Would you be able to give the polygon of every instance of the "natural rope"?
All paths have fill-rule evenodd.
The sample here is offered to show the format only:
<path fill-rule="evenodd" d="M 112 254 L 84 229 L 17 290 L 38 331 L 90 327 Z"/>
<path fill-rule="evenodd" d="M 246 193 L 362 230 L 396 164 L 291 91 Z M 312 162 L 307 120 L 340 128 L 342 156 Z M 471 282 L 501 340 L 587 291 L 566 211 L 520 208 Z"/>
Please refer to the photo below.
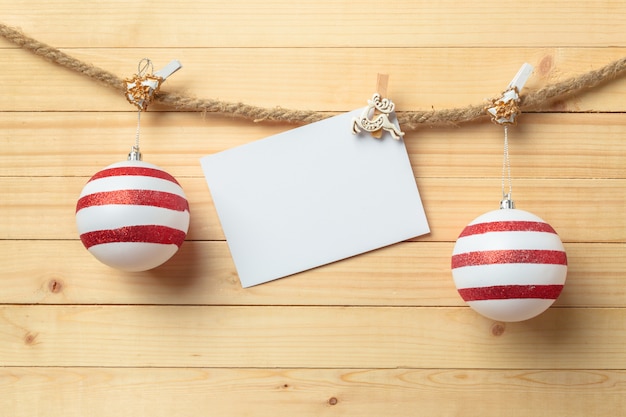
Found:
<path fill-rule="evenodd" d="M 177 93 L 160 91 L 155 97 L 155 101 L 178 110 L 208 113 L 219 113 L 257 121 L 269 121 L 296 124 L 306 124 L 315 122 L 329 117 L 331 113 L 288 109 L 279 107 L 267 108 L 212 99 L 200 99 Z M 626 56 L 603 67 L 557 83 L 548 85 L 536 91 L 528 93 L 520 97 L 520 109 L 525 110 L 538 109 L 542 104 L 592 88 L 623 75 L 626 71 Z M 0 35 L 16 45 L 61 66 L 68 68 L 120 91 L 125 91 L 124 80 L 105 70 L 86 63 L 42 42 L 27 36 L 19 30 L 0 23 Z M 485 116 L 486 103 L 459 108 L 424 111 L 414 111 L 398 112 L 398 121 L 404 130 L 415 130 L 420 127 L 458 124 L 477 120 Z"/>

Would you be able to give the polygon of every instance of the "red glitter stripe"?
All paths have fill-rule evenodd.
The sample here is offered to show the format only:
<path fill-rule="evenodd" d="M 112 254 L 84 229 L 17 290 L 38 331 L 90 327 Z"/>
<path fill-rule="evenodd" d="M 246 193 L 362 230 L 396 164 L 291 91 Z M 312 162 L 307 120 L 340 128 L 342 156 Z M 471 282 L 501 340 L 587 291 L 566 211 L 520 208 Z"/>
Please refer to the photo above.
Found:
<path fill-rule="evenodd" d="M 87 207 L 115 204 L 120 205 L 129 205 L 152 206 L 178 211 L 189 211 L 188 201 L 184 198 L 178 195 L 166 192 L 150 190 L 117 190 L 119 191 L 100 192 L 87 195 L 79 199 L 77 203 L 76 212 Z"/>
<path fill-rule="evenodd" d="M 167 244 L 173 244 L 180 247 L 185 239 L 186 233 L 177 229 L 158 225 L 143 225 L 139 226 L 130 226 L 114 229 L 95 231 L 85 233 L 80 235 L 81 240 L 87 249 L 93 246 L 107 243 L 130 242 L 153 243 L 169 245 Z"/>
<path fill-rule="evenodd" d="M 166 172 L 158 169 L 143 167 L 136 167 L 129 166 L 125 167 L 121 167 L 105 169 L 95 174 L 89 181 L 107 177 L 120 176 L 145 176 L 167 180 L 174 183 L 179 184 L 175 178 Z"/>
<path fill-rule="evenodd" d="M 472 266 L 496 264 L 514 264 L 518 263 L 535 264 L 546 264 L 567 265 L 567 257 L 565 252 L 554 250 L 496 250 L 492 251 L 471 252 L 454 255 L 452 257 L 451 265 L 452 269 L 468 266 Z"/>
<path fill-rule="evenodd" d="M 503 285 L 501 286 L 496 286 L 458 289 L 459 293 L 465 301 L 498 300 L 507 299 L 557 299 L 563 289 L 563 285 Z"/>
<path fill-rule="evenodd" d="M 469 225 L 464 229 L 459 237 L 461 237 L 492 232 L 518 231 L 539 232 L 544 232 L 556 234 L 556 232 L 549 224 L 541 222 L 525 221 L 502 221 L 500 222 L 493 222 L 481 223 L 473 225 Z"/>

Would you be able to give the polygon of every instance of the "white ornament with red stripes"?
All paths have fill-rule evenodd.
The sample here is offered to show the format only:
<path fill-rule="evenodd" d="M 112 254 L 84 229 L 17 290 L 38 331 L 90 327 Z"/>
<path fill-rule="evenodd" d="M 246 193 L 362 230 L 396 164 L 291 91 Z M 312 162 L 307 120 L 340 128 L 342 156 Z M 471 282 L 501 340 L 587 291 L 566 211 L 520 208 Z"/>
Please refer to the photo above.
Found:
<path fill-rule="evenodd" d="M 472 221 L 461 233 L 454 247 L 451 264 L 454 281 L 458 292 L 470 307 L 482 315 L 497 321 L 512 322 L 527 320 L 540 314 L 550 307 L 561 293 L 566 278 L 567 268 L 567 258 L 562 242 L 554 229 L 542 219 L 531 213 L 517 209 L 507 208 L 488 212 Z"/>
<path fill-rule="evenodd" d="M 155 165 L 138 160 L 130 160 L 110 165 L 97 173 L 87 182 L 80 195 L 76 208 L 76 221 L 81 240 L 86 248 L 101 262 L 114 268 L 127 271 L 145 271 L 156 267 L 167 261 L 176 253 L 186 237 L 190 218 L 188 202 L 182 188 L 175 178 Z"/>

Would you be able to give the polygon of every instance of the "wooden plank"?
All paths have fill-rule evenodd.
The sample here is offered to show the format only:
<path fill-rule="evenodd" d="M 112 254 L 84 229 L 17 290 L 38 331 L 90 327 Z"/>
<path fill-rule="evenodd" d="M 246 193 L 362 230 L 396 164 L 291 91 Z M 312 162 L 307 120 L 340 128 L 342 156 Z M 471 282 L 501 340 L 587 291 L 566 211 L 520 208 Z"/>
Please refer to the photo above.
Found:
<path fill-rule="evenodd" d="M 615 17 L 626 14 L 626 6 L 620 2 L 596 1 L 592 3 L 572 3 L 566 8 L 558 1 L 529 0 L 522 6 L 513 0 L 501 1 L 497 7 L 485 0 L 470 2 L 417 2 L 408 0 L 386 4 L 371 0 L 355 2 L 320 1 L 294 2 L 288 0 L 235 2 L 226 3 L 214 0 L 201 2 L 136 1 L 129 4 L 120 0 L 92 4 L 75 0 L 62 3 L 47 1 L 28 0 L 8 3 L 4 6 L 4 23 L 20 27 L 45 42 L 61 46 L 125 47 L 129 45 L 182 47 L 187 46 L 343 46 L 364 47 L 414 46 L 447 47 L 453 45 L 476 46 L 573 46 L 624 45 L 623 26 L 615 22 Z M 573 36 L 573 28 L 584 28 L 584 36 Z"/>
<path fill-rule="evenodd" d="M 533 212 L 553 226 L 564 242 L 626 242 L 626 218 L 622 215 L 626 196 L 621 190 L 626 190 L 626 179 L 520 179 L 514 181 L 514 198 L 517 202 L 518 208 Z M 87 179 L 78 177 L 0 177 L 0 188 L 3 192 L 3 198 L 0 208 L 0 230 L 4 239 L 76 239 L 77 235 L 74 216 L 76 200 Z M 420 237 L 419 241 L 455 241 L 462 230 L 471 220 L 488 211 L 498 209 L 501 196 L 500 178 L 418 178 L 417 182 L 432 232 L 428 236 Z M 192 214 L 188 240 L 223 240 L 224 236 L 204 178 L 178 177 L 179 181 L 187 194 Z"/>
<path fill-rule="evenodd" d="M 124 159 L 134 142 L 136 116 L 126 113 L 54 112 L 50 113 L 0 112 L 0 122 L 4 133 L 0 140 L 0 176 L 90 176 L 106 165 Z M 626 140 L 626 122 L 622 114 L 545 114 L 524 114 L 519 125 L 510 131 L 510 151 L 514 178 L 626 178 Z M 141 141 L 144 159 L 163 167 L 176 176 L 202 176 L 198 158 L 271 136 L 296 127 L 270 124 L 256 124 L 224 118 L 188 113 L 148 112 L 142 116 Z M 421 178 L 438 177 L 497 177 L 501 172 L 503 145 L 503 130 L 487 122 L 455 128 L 427 129 L 406 133 L 405 140 L 415 175 Z"/>
<path fill-rule="evenodd" d="M 624 371 L 600 370 L 459 370 L 437 369 L 416 370 L 406 369 L 376 370 L 362 369 L 247 369 L 89 368 L 29 368 L 0 368 L 0 404 L 6 414 L 17 417 L 29 417 L 42 414 L 81 417 L 87 414 L 93 417 L 130 415 L 137 416 L 200 415 L 209 410 L 216 415 L 260 416 L 275 415 L 320 416 L 329 414 L 346 416 L 385 417 L 414 415 L 416 409 L 421 415 L 436 416 L 458 415 L 484 417 L 508 415 L 513 410 L 524 410 L 524 414 L 537 416 L 614 415 L 626 407 L 626 375 Z"/>
<path fill-rule="evenodd" d="M 85 48 L 66 50 L 73 56 L 112 72 L 122 78 L 132 76 L 137 70 L 137 62 L 144 57 L 151 57 L 157 69 L 176 57 L 184 67 L 166 81 L 162 90 L 183 92 L 192 97 L 239 102 L 261 106 L 337 112 L 363 107 L 374 90 L 377 74 L 383 72 L 390 75 L 388 92 L 398 111 L 442 109 L 484 104 L 488 98 L 499 96 L 525 61 L 537 68 L 521 94 L 599 68 L 626 55 L 626 48 L 445 48 L 335 48 L 202 48 L 182 47 L 173 49 L 161 48 L 127 48 L 111 49 Z M 13 65 L 3 67 L 0 77 L 5 93 L 0 96 L 0 111 L 124 111 L 133 112 L 134 108 L 124 99 L 122 94 L 72 71 L 52 64 L 23 50 L 7 49 L 2 54 Z M 564 112 L 625 111 L 626 79 L 622 77 L 579 95 L 545 106 L 546 110 Z M 149 110 L 156 111 L 165 109 L 154 104 Z M 455 63 L 463 63 L 463 70 Z"/>
<path fill-rule="evenodd" d="M 624 242 L 626 237 L 626 218 L 621 214 L 626 200 L 626 195 L 619 191 L 626 189 L 626 183 L 621 180 L 597 180 L 555 179 L 536 180 L 516 179 L 513 182 L 513 197 L 519 209 L 532 212 L 551 224 L 564 242 Z M 417 182 L 432 232 L 428 237 L 433 240 L 456 241 L 460 232 L 470 221 L 488 211 L 499 209 L 500 196 L 500 179 L 418 179 Z M 489 189 L 493 189 L 492 195 L 488 195 Z"/>
<path fill-rule="evenodd" d="M 137 118 L 136 114 L 124 112 L 102 112 L 92 113 L 86 112 L 22 113 L 0 112 L 0 121 L 5 133 L 0 139 L 0 176 L 45 176 L 90 177 L 98 170 L 112 163 L 125 160 L 135 140 Z M 203 156 L 241 145 L 279 133 L 292 127 L 266 124 L 257 124 L 191 113 L 148 112 L 141 115 L 140 144 L 144 160 L 161 166 L 176 177 L 189 176 L 199 177 L 203 175 L 199 160 Z"/>
<path fill-rule="evenodd" d="M 623 118 L 618 114 L 522 114 L 517 126 L 509 129 L 509 147 L 513 179 L 517 182 L 516 178 L 626 178 L 626 145 L 623 140 L 622 129 L 626 127 Z M 416 177 L 488 177 L 501 175 L 503 147 L 503 131 L 491 123 L 465 125 L 459 128 L 424 129 L 407 134 L 406 144 Z"/>
<path fill-rule="evenodd" d="M 455 289 L 450 270 L 452 243 L 408 242 L 395 245 L 248 289 L 241 288 L 226 242 L 186 242 L 174 258 L 161 267 L 144 273 L 126 273 L 112 269 L 98 262 L 76 241 L 0 241 L 0 263 L 3 267 L 3 289 L 0 293 L 0 304 L 154 304 L 177 305 L 286 305 L 423 306 L 465 306 Z M 623 272 L 626 268 L 626 244 L 602 244 L 572 243 L 566 245 L 569 263 L 566 287 L 554 306 L 579 307 L 626 307 L 626 289 L 623 284 Z"/>
<path fill-rule="evenodd" d="M 535 319 L 519 323 L 495 323 L 476 314 L 467 307 L 460 308 L 348 307 L 256 307 L 94 306 L 12 306 L 0 306 L 0 332 L 3 336 L 0 352 L 1 366 L 199 367 L 403 368 L 576 369 L 624 369 L 626 365 L 626 308 L 603 309 L 552 308 Z"/>

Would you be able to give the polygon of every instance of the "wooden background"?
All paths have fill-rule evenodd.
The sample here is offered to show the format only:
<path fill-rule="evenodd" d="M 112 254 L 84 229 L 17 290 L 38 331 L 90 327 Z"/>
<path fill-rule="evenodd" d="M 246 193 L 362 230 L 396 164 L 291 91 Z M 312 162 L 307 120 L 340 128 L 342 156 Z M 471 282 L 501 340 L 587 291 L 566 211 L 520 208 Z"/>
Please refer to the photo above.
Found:
<path fill-rule="evenodd" d="M 560 299 L 544 314 L 527 322 L 502 324 L 481 317 L 464 305 L 454 287 L 449 266 L 452 248 L 461 229 L 475 217 L 499 206 L 502 130 L 486 121 L 457 127 L 425 129 L 407 133 L 405 139 L 432 231 L 429 235 L 250 289 L 242 290 L 199 165 L 200 157 L 293 128 L 289 125 L 254 123 L 225 116 L 178 112 L 154 105 L 142 119 L 143 159 L 160 166 L 178 178 L 190 199 L 192 219 L 187 241 L 176 256 L 163 267 L 144 273 L 120 273 L 97 262 L 79 242 L 74 219 L 75 202 L 87 178 L 105 166 L 124 159 L 134 140 L 136 114 L 122 96 L 102 85 L 49 63 L 0 39 L 0 414 L 4 416 L 431 416 L 617 416 L 626 408 L 626 140 L 626 78 L 548 105 L 541 111 L 525 114 L 510 136 L 516 206 L 541 216 L 559 232 L 569 256 L 569 277 Z M 351 1 L 69 1 L 2 0 L 0 20 L 68 53 L 124 77 L 134 74 L 138 60 L 149 56 L 158 68 L 177 58 L 185 67 L 165 82 L 164 90 L 258 105 L 340 112 L 362 107 L 373 91 L 378 72 L 390 74 L 389 93 L 399 111 L 447 108 L 479 103 L 501 92 L 524 61 L 536 66 L 527 91 L 604 65 L 626 55 L 626 2 L 604 0 L 582 1 Z"/>

